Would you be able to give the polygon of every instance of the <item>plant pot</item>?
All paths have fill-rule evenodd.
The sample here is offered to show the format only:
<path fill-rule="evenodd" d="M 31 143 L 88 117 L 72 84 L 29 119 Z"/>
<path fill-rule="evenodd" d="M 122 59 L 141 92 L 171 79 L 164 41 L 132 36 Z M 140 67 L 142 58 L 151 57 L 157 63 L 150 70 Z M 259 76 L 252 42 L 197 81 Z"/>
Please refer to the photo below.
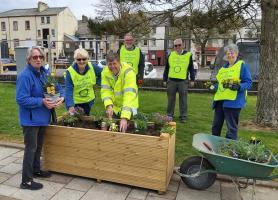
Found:
<path fill-rule="evenodd" d="M 52 94 L 50 94 L 44 93 L 44 97 L 46 98 L 52 103 L 56 102 L 60 97 L 60 93 Z"/>

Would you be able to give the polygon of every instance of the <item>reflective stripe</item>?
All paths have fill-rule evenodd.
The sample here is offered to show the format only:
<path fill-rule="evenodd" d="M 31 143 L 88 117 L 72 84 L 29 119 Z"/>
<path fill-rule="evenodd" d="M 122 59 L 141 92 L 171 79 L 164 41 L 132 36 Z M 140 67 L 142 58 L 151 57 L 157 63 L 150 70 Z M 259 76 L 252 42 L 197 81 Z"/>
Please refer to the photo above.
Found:
<path fill-rule="evenodd" d="M 128 92 L 133 92 L 137 94 L 137 93 L 136 89 L 132 88 L 125 88 L 123 91 L 123 93 Z"/>
<path fill-rule="evenodd" d="M 132 108 L 130 107 L 124 106 L 123 108 L 122 106 L 122 111 L 125 110 L 131 112 L 132 112 Z"/>
<path fill-rule="evenodd" d="M 101 85 L 101 88 L 104 89 L 110 89 L 112 88 L 108 85 Z"/>
<path fill-rule="evenodd" d="M 129 68 L 125 70 L 127 71 L 124 72 L 124 78 L 128 72 L 133 70 L 131 69 L 133 68 Z"/>
<path fill-rule="evenodd" d="M 111 100 L 112 102 L 112 98 L 110 97 L 104 97 L 102 100 L 103 102 L 107 100 Z"/>
<path fill-rule="evenodd" d="M 115 92 L 117 91 L 114 92 L 115 96 L 122 96 L 122 92 Z"/>

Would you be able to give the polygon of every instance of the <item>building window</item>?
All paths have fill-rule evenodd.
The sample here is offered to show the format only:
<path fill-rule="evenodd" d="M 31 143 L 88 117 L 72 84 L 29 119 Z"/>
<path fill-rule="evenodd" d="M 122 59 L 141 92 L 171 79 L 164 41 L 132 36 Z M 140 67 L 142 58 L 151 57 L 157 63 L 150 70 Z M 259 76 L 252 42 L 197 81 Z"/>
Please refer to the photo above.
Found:
<path fill-rule="evenodd" d="M 30 21 L 25 21 L 25 30 L 30 30 Z"/>
<path fill-rule="evenodd" d="M 82 48 L 85 48 L 85 41 L 83 41 L 81 42 Z"/>
<path fill-rule="evenodd" d="M 156 27 L 152 27 L 152 33 L 155 34 L 156 32 Z"/>
<path fill-rule="evenodd" d="M 50 16 L 46 17 L 46 23 L 49 24 L 50 24 L 50 17 L 48 17 Z"/>
<path fill-rule="evenodd" d="M 148 41 L 147 40 L 143 40 L 143 45 L 146 46 L 148 45 Z"/>
<path fill-rule="evenodd" d="M 19 39 L 14 39 L 14 48 L 18 47 L 19 45 Z"/>
<path fill-rule="evenodd" d="M 51 29 L 52 38 L 53 37 L 55 37 L 55 29 Z"/>
<path fill-rule="evenodd" d="M 66 48 L 70 48 L 70 43 L 66 43 Z"/>
<path fill-rule="evenodd" d="M 45 22 L 45 18 L 43 17 L 41 17 L 41 24 L 44 24 Z"/>
<path fill-rule="evenodd" d="M 154 39 L 151 40 L 151 45 L 154 46 L 156 46 L 156 40 Z"/>
<path fill-rule="evenodd" d="M 41 30 L 38 30 L 38 37 L 41 37 Z"/>
<path fill-rule="evenodd" d="M 18 31 L 18 21 L 13 21 L 13 29 L 14 31 Z"/>
<path fill-rule="evenodd" d="M 90 48 L 91 50 L 93 47 L 93 41 L 91 41 L 89 42 Z"/>
<path fill-rule="evenodd" d="M 5 22 L 1 22 L 1 31 L 6 31 L 6 26 Z"/>

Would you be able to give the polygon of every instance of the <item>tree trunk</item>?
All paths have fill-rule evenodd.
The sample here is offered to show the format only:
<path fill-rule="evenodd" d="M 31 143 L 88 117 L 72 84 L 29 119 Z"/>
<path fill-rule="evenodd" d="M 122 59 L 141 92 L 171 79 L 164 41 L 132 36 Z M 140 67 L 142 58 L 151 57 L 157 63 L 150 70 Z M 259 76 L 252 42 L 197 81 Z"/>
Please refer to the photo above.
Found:
<path fill-rule="evenodd" d="M 201 66 L 202 68 L 206 67 L 206 63 L 205 50 L 207 41 L 203 42 L 201 44 Z"/>
<path fill-rule="evenodd" d="M 262 0 L 261 6 L 262 10 L 261 33 L 261 50 L 260 65 L 259 78 L 258 91 L 257 108 L 257 112 L 256 119 L 257 123 L 271 126 L 278 127 L 278 41 L 277 37 L 278 33 L 278 14 L 277 9 L 278 5 L 278 1 Z"/>

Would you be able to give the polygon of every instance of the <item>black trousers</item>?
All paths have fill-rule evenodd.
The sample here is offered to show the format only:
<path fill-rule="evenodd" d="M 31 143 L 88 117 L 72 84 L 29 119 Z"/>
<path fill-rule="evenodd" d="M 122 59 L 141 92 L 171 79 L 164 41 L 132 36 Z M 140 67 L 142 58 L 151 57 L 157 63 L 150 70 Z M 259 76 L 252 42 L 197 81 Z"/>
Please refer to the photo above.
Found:
<path fill-rule="evenodd" d="M 33 173 L 35 172 L 39 172 L 40 170 L 40 160 L 43 143 L 46 126 L 23 126 L 24 142 L 25 145 L 23 163 L 22 178 L 22 182 L 28 182 L 33 180 Z"/>

